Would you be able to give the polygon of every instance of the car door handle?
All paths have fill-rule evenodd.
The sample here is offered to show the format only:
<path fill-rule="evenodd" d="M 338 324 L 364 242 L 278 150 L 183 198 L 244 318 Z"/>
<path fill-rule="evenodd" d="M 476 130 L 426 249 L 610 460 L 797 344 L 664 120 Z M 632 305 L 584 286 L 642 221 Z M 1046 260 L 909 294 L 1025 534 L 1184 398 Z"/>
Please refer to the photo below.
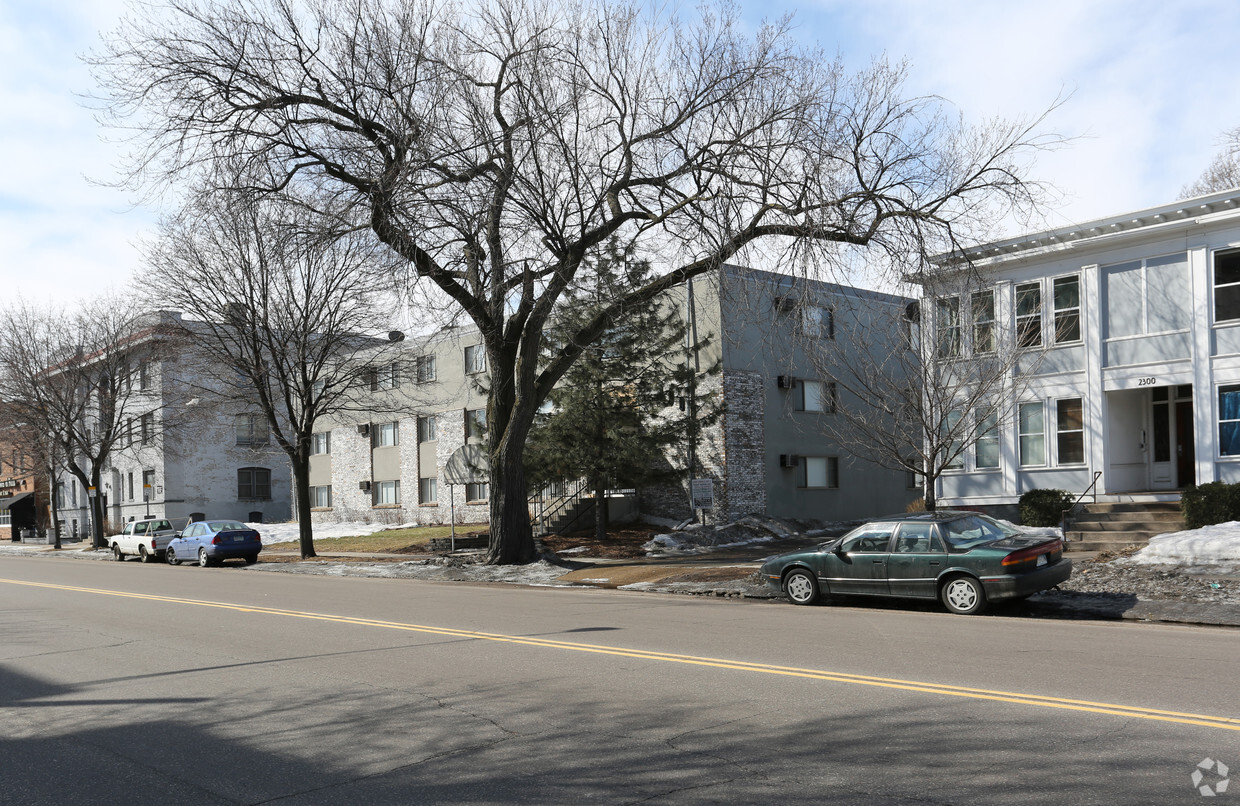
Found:
<path fill-rule="evenodd" d="M 936 566 L 940 565 L 940 561 L 933 561 L 933 560 L 929 562 L 930 567 L 931 566 Z"/>
<path fill-rule="evenodd" d="M 883 559 L 876 559 L 872 561 L 876 564 L 881 564 L 885 562 L 885 560 Z"/>

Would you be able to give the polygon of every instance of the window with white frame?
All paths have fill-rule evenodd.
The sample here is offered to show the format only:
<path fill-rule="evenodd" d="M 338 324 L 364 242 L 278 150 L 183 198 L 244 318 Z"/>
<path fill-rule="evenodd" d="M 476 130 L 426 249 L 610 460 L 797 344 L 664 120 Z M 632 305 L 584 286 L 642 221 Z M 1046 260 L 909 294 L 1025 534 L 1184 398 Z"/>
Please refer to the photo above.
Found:
<path fill-rule="evenodd" d="M 1240 319 L 1240 250 L 1222 251 L 1214 253 L 1214 316 L 1215 322 Z"/>
<path fill-rule="evenodd" d="M 1220 386 L 1218 391 L 1219 397 L 1219 451 L 1221 456 L 1240 456 L 1240 385 Z"/>
<path fill-rule="evenodd" d="M 1045 437 L 1045 415 L 1043 402 L 1020 403 L 1018 413 L 1019 451 L 1019 462 L 1021 466 L 1044 466 L 1046 462 Z"/>
<path fill-rule="evenodd" d="M 437 419 L 435 415 L 417 417 L 418 439 L 419 442 L 432 442 L 437 441 Z"/>
<path fill-rule="evenodd" d="M 373 505 L 377 506 L 396 506 L 401 504 L 400 482 L 396 480 L 390 481 L 377 481 L 372 484 Z"/>
<path fill-rule="evenodd" d="M 137 369 L 138 383 L 138 390 L 143 391 L 148 390 L 150 383 L 149 361 L 143 360 L 139 364 Z"/>
<path fill-rule="evenodd" d="M 332 489 L 331 485 L 318 485 L 309 487 L 309 498 L 312 508 L 323 509 L 332 508 Z"/>
<path fill-rule="evenodd" d="M 962 469 L 964 465 L 963 448 L 965 444 L 959 439 L 960 423 L 963 414 L 957 410 L 946 412 L 943 423 L 944 461 L 944 469 Z"/>
<path fill-rule="evenodd" d="M 135 500 L 134 474 L 132 472 L 128 472 L 126 477 L 128 498 L 131 501 Z"/>
<path fill-rule="evenodd" d="M 466 374 L 474 374 L 486 371 L 486 357 L 485 350 L 483 345 L 471 345 L 464 348 L 464 356 L 465 370 Z"/>
<path fill-rule="evenodd" d="M 936 318 L 937 354 L 939 358 L 952 358 L 961 355 L 961 331 L 960 300 L 957 296 L 936 299 Z"/>
<path fill-rule="evenodd" d="M 1105 310 L 1103 318 L 1104 338 L 1111 339 L 1189 329 L 1192 321 L 1192 292 L 1187 253 L 1181 253 L 1104 266 L 1100 271 Z"/>
<path fill-rule="evenodd" d="M 1085 460 L 1084 450 L 1083 409 L 1082 398 L 1056 400 L 1056 446 L 1057 452 L 1056 461 L 1058 465 L 1083 464 Z"/>
<path fill-rule="evenodd" d="M 836 413 L 838 402 L 836 384 L 832 382 L 801 380 L 798 385 L 800 393 L 798 403 L 798 410 L 807 412 L 830 413 Z"/>
<path fill-rule="evenodd" d="M 998 413 L 992 409 L 989 413 L 983 412 L 975 412 L 977 423 L 974 458 L 974 468 L 981 470 L 998 468 L 1000 461 L 1000 450 L 998 420 Z"/>
<path fill-rule="evenodd" d="M 398 423 L 394 422 L 388 422 L 386 423 L 376 423 L 371 426 L 372 442 L 374 448 L 395 446 L 399 444 L 399 434 Z"/>
<path fill-rule="evenodd" d="M 468 483 L 465 485 L 467 502 L 480 502 L 488 500 L 489 494 L 489 485 L 486 483 Z"/>
<path fill-rule="evenodd" d="M 11 526 L 11 511 L 7 508 L 0 510 L 0 526 Z"/>
<path fill-rule="evenodd" d="M 467 439 L 483 439 L 486 435 L 486 409 L 465 410 L 465 421 L 466 435 Z"/>
<path fill-rule="evenodd" d="M 806 489 L 837 489 L 839 485 L 838 468 L 838 457 L 819 457 L 807 456 L 802 458 L 802 469 L 801 486 Z"/>
<path fill-rule="evenodd" d="M 1016 343 L 1019 348 L 1032 348 L 1042 345 L 1042 294 L 1040 282 L 1021 283 L 1015 286 L 1016 306 Z"/>
<path fill-rule="evenodd" d="M 313 433 L 311 439 L 311 455 L 323 455 L 331 453 L 331 433 L 326 431 Z"/>
<path fill-rule="evenodd" d="M 143 445 L 147 444 L 153 440 L 154 436 L 154 413 L 147 413 L 140 416 L 140 440 Z"/>
<path fill-rule="evenodd" d="M 245 500 L 268 500 L 272 499 L 271 490 L 271 470 L 266 468 L 251 467 L 238 469 L 237 473 L 238 489 L 238 498 Z"/>
<path fill-rule="evenodd" d="M 423 355 L 416 358 L 416 377 L 419 384 L 432 382 L 436 380 L 437 374 L 436 358 L 432 355 Z"/>
<path fill-rule="evenodd" d="M 987 354 L 995 351 L 995 293 L 993 289 L 971 293 L 970 304 L 972 323 L 972 349 L 974 354 Z"/>
<path fill-rule="evenodd" d="M 268 423 L 265 417 L 259 414 L 237 414 L 234 419 L 235 431 L 235 444 L 245 446 L 260 446 L 267 445 L 269 441 Z M 145 428 L 142 442 L 146 442 Z"/>
<path fill-rule="evenodd" d="M 419 479 L 419 502 L 422 504 L 433 504 L 437 503 L 437 479 L 434 477 L 425 477 Z"/>
<path fill-rule="evenodd" d="M 371 371 L 371 378 L 370 383 L 372 391 L 389 390 L 399 388 L 400 384 L 400 371 L 398 361 L 393 363 L 376 368 Z"/>
<path fill-rule="evenodd" d="M 1054 330 L 1054 344 L 1060 344 L 1081 341 L 1080 310 L 1080 283 L 1079 274 L 1070 276 L 1055 278 L 1052 282 L 1052 294 Z"/>

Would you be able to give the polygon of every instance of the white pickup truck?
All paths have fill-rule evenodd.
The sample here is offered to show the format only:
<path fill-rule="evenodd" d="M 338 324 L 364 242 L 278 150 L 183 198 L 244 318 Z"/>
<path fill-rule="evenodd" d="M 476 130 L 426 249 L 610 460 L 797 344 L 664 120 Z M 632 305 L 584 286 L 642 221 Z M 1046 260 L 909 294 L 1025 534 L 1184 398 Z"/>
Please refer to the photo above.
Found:
<path fill-rule="evenodd" d="M 162 561 L 169 543 L 177 535 L 177 531 L 167 519 L 150 518 L 126 523 L 122 532 L 111 537 L 111 547 L 116 561 L 122 561 L 128 556 L 137 555 L 145 562 Z"/>

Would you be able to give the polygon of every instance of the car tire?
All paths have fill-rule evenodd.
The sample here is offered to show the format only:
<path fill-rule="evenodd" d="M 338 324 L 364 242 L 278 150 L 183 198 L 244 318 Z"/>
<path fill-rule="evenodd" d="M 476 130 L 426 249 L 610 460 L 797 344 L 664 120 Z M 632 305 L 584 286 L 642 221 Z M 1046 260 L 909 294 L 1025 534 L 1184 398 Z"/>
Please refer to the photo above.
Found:
<path fill-rule="evenodd" d="M 258 555 L 254 554 L 255 555 L 247 555 L 243 558 L 246 565 L 252 565 L 256 563 L 258 559 Z"/>
<path fill-rule="evenodd" d="M 814 574 L 805 569 L 794 569 L 784 578 L 784 590 L 792 604 L 806 606 L 815 604 L 819 598 L 819 587 Z"/>
<path fill-rule="evenodd" d="M 176 558 L 174 550 L 169 547 L 166 551 L 165 559 L 169 565 L 173 565 L 175 566 L 180 564 L 180 560 Z"/>
<path fill-rule="evenodd" d="M 205 549 L 206 548 L 200 548 L 198 554 L 198 565 L 205 568 L 211 566 L 211 561 Z"/>
<path fill-rule="evenodd" d="M 964 615 L 970 615 L 978 613 L 985 609 L 987 602 L 985 593 L 980 581 L 972 577 L 962 575 L 949 578 L 943 585 L 940 591 L 940 598 L 944 606 L 953 613 Z"/>
<path fill-rule="evenodd" d="M 139 556 L 142 563 L 150 563 L 154 561 L 154 556 L 146 550 L 144 546 L 139 546 Z"/>
<path fill-rule="evenodd" d="M 119 547 L 119 545 L 114 543 L 112 546 L 112 550 L 114 555 L 114 560 L 118 561 L 124 561 L 125 556 Z"/>

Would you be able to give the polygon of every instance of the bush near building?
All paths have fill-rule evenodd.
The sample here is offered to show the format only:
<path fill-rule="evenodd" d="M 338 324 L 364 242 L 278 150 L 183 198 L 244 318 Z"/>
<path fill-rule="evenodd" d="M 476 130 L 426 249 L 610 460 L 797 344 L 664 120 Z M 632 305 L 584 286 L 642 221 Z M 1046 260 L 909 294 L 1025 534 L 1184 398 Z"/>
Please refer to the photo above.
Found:
<path fill-rule="evenodd" d="M 1019 503 L 1020 516 L 1022 525 L 1036 527 L 1052 527 L 1061 525 L 1063 513 L 1072 503 L 1072 496 L 1067 491 L 1051 488 L 1029 490 L 1020 496 Z"/>
<path fill-rule="evenodd" d="M 1199 486 L 1190 487 L 1182 493 L 1181 502 L 1186 528 L 1191 530 L 1218 523 L 1240 520 L 1240 484 L 1230 484 L 1222 482 L 1210 482 Z"/>

